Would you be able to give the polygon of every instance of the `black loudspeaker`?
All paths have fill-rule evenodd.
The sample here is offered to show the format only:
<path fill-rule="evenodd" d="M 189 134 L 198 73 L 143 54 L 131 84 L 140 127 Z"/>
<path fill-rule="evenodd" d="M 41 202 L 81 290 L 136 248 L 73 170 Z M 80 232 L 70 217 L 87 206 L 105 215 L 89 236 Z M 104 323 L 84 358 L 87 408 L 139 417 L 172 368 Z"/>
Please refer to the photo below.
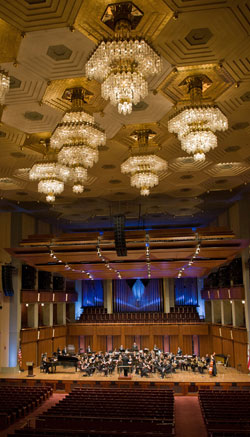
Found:
<path fill-rule="evenodd" d="M 35 290 L 36 284 L 36 270 L 34 267 L 27 265 L 23 264 L 22 267 L 22 290 Z"/>
<path fill-rule="evenodd" d="M 2 266 L 2 286 L 5 296 L 13 296 L 14 294 L 13 286 L 12 281 L 12 274 L 15 269 L 13 266 L 9 265 L 6 265 Z"/>
<path fill-rule="evenodd" d="M 125 234 L 124 228 L 125 224 L 125 216 L 123 215 L 117 215 L 113 217 L 114 223 L 115 243 L 115 247 L 117 255 L 118 256 L 127 256 L 127 252 Z"/>
<path fill-rule="evenodd" d="M 38 271 L 38 289 L 41 290 L 48 290 L 46 291 L 52 290 L 53 287 L 52 276 L 51 272 L 43 271 Z"/>

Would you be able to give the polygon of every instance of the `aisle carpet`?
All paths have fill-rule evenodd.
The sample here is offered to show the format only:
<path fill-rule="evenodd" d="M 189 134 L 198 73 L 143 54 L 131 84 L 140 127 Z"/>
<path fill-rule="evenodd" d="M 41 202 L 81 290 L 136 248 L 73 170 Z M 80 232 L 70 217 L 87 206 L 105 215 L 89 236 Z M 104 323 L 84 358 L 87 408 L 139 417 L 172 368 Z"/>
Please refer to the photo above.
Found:
<path fill-rule="evenodd" d="M 206 429 L 201 412 L 198 397 L 190 396 L 175 396 L 175 413 L 176 433 L 176 437 L 207 437 L 207 433 Z"/>

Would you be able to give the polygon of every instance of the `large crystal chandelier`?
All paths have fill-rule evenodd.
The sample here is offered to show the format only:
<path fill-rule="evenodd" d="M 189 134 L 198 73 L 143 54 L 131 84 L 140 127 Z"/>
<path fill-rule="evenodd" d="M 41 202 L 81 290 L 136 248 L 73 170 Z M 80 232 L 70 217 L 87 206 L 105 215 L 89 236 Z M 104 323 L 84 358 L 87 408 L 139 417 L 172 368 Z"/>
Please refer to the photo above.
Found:
<path fill-rule="evenodd" d="M 130 36 L 131 30 L 135 29 L 143 14 L 132 2 L 123 2 L 109 5 L 104 13 L 102 21 L 115 31 L 115 38 L 112 40 L 103 41 L 99 44 L 90 58 L 86 65 L 86 73 L 89 79 L 95 79 L 102 82 L 101 90 L 102 96 L 107 101 L 110 97 L 110 102 L 114 105 L 118 105 L 118 112 L 125 115 L 132 113 L 132 104 L 137 105 L 148 93 L 148 84 L 146 79 L 151 75 L 155 75 L 161 71 L 161 61 L 160 57 L 143 38 L 133 38 Z"/>
<path fill-rule="evenodd" d="M 5 100 L 5 96 L 6 94 L 9 90 L 10 84 L 10 79 L 7 73 L 1 70 L 0 71 L 0 104 L 4 104 Z"/>
<path fill-rule="evenodd" d="M 157 145 L 153 144 L 149 144 L 149 140 L 156 134 L 148 129 L 141 129 L 143 130 L 134 131 L 131 136 L 136 140 L 131 156 L 121 165 L 121 173 L 130 174 L 131 178 L 130 180 L 131 186 L 140 189 L 140 194 L 144 196 L 149 195 L 150 189 L 159 184 L 159 173 L 167 169 L 167 162 L 153 153 L 152 149 Z"/>
<path fill-rule="evenodd" d="M 70 179 L 74 181 L 73 192 L 78 193 L 82 193 L 84 189 L 84 183 L 87 179 L 87 169 L 92 167 L 98 160 L 99 155 L 98 146 L 104 145 L 106 141 L 106 137 L 104 132 L 95 122 L 94 117 L 82 109 L 87 102 L 91 93 L 81 87 L 77 87 L 67 91 L 73 107 L 64 116 L 61 122 L 57 126 L 51 138 L 51 147 L 55 149 L 59 150 L 58 157 L 58 162 L 70 168 Z"/>
<path fill-rule="evenodd" d="M 205 153 L 217 147 L 217 138 L 214 132 L 217 131 L 225 131 L 228 127 L 228 122 L 225 116 L 216 105 L 208 105 L 202 104 L 202 77 L 198 76 L 194 76 L 187 79 L 188 87 L 191 103 L 189 106 L 182 109 L 168 121 L 168 127 L 169 131 L 177 134 L 180 141 L 182 149 L 188 153 L 193 155 L 195 160 L 200 161 L 205 160 Z"/>
<path fill-rule="evenodd" d="M 46 195 L 46 202 L 55 202 L 55 196 L 62 193 L 64 189 L 64 183 L 68 178 L 70 173 L 68 168 L 60 164 L 55 160 L 46 160 L 35 163 L 29 171 L 29 178 L 32 180 L 38 180 L 38 192 Z"/>

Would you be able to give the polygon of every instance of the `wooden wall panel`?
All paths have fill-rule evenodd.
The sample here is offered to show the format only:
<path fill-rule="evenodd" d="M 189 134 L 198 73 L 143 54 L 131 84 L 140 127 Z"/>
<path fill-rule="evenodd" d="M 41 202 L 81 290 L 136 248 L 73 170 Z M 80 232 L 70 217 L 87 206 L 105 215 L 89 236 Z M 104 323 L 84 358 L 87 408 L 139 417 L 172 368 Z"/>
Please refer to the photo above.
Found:
<path fill-rule="evenodd" d="M 28 329 L 26 330 L 22 330 L 20 334 L 22 344 L 27 343 L 34 342 L 32 341 L 37 341 L 37 329 Z"/>
<path fill-rule="evenodd" d="M 87 348 L 89 345 L 92 351 L 94 346 L 93 341 L 93 336 L 91 335 L 85 335 L 85 347 L 87 351 Z"/>
<path fill-rule="evenodd" d="M 119 348 L 121 344 L 121 336 L 119 335 L 113 335 L 113 351 L 114 349 L 119 350 Z"/>
<path fill-rule="evenodd" d="M 37 342 L 32 342 L 28 343 L 22 344 L 21 348 L 22 352 L 22 368 L 26 370 L 27 369 L 26 362 L 34 362 L 35 366 L 38 364 L 37 361 Z"/>
<path fill-rule="evenodd" d="M 38 361 L 40 364 L 41 356 L 42 354 L 46 352 L 47 352 L 48 357 L 51 357 L 52 355 L 52 339 L 47 339 L 45 340 L 39 340 L 38 343 Z"/>
<path fill-rule="evenodd" d="M 134 342 L 134 340 L 135 336 L 133 335 L 125 335 L 125 344 L 123 344 L 124 347 L 130 349 L 131 349 Z M 127 333 L 127 330 L 126 331 Z"/>
<path fill-rule="evenodd" d="M 190 335 L 183 335 L 183 354 L 186 354 L 191 355 L 192 353 L 192 336 Z"/>
<path fill-rule="evenodd" d="M 212 343 L 213 347 L 213 352 L 215 352 L 217 354 L 221 354 L 223 353 L 222 344 L 222 338 L 219 337 L 215 337 L 214 335 Z"/>
<path fill-rule="evenodd" d="M 165 349 L 164 348 L 164 336 L 160 335 L 154 335 L 154 344 L 161 350 Z"/>
<path fill-rule="evenodd" d="M 149 345 L 150 347 L 149 342 L 149 337 L 148 335 L 144 335 L 140 337 L 140 349 L 148 348 L 148 349 L 150 348 Z"/>
<path fill-rule="evenodd" d="M 66 335 L 62 337 L 56 337 L 53 339 L 52 350 L 53 348 L 52 353 L 57 351 L 57 350 L 59 347 L 62 351 L 65 346 L 68 346 L 67 341 Z M 75 351 L 78 352 L 78 351 L 79 350 Z"/>
<path fill-rule="evenodd" d="M 234 354 L 235 368 L 238 370 L 240 370 L 246 373 L 248 373 L 247 363 L 248 359 L 247 354 L 247 344 L 240 343 L 236 342 L 234 342 Z"/>
<path fill-rule="evenodd" d="M 67 336 L 67 345 L 73 345 L 75 346 L 75 350 L 77 354 L 79 350 L 79 336 Z"/>
<path fill-rule="evenodd" d="M 211 350 L 210 341 L 209 337 L 204 335 L 205 336 L 201 335 L 199 337 L 199 341 L 200 355 L 201 357 L 206 355 L 207 354 L 211 355 L 212 351 Z"/>
<path fill-rule="evenodd" d="M 234 345 L 232 340 L 230 340 L 223 338 L 222 341 L 222 346 L 223 354 L 226 355 L 230 355 L 229 364 L 232 367 L 234 367 Z"/>
<path fill-rule="evenodd" d="M 179 336 L 177 335 L 171 335 L 170 338 L 170 351 L 174 353 L 175 354 L 177 353 L 177 349 L 179 345 Z"/>
<path fill-rule="evenodd" d="M 98 351 L 106 352 L 107 350 L 107 336 L 105 335 L 98 336 L 100 335 L 98 335 L 97 339 Z"/>
<path fill-rule="evenodd" d="M 56 326 L 54 329 L 54 337 L 59 337 L 66 336 L 67 334 L 67 327 L 64 325 L 60 326 Z"/>

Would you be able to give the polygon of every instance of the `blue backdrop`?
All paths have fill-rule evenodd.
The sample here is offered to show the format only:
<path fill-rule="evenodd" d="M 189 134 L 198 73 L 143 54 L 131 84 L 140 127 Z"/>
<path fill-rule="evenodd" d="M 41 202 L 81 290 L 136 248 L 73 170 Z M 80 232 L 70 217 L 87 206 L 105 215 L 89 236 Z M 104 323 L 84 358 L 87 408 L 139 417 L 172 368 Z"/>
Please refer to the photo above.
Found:
<path fill-rule="evenodd" d="M 175 279 L 175 304 L 178 305 L 198 305 L 197 281 L 197 278 L 181 278 L 179 279 Z"/>
<path fill-rule="evenodd" d="M 147 311 L 162 311 L 162 283 L 160 279 L 143 280 L 138 279 L 134 280 L 113 280 L 113 306 L 114 312 L 124 312 Z"/>
<path fill-rule="evenodd" d="M 91 281 L 87 280 L 83 280 L 82 283 L 82 306 L 86 307 L 89 306 L 102 306 L 104 305 L 103 294 L 103 285 L 102 280 L 97 280 Z"/>

